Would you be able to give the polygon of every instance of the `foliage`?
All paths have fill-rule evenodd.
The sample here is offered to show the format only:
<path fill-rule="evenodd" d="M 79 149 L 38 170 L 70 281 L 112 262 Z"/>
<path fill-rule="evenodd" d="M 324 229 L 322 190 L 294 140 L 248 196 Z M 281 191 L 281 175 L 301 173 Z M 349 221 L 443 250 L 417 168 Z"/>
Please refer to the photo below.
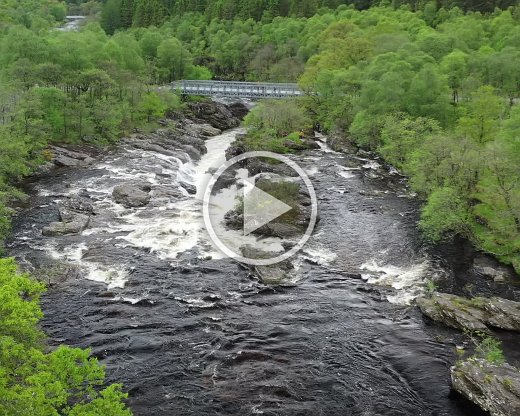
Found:
<path fill-rule="evenodd" d="M 476 352 L 478 356 L 493 364 L 500 365 L 504 363 L 505 361 L 504 353 L 503 352 L 500 341 L 494 338 L 482 334 L 482 339 L 476 342 Z"/>
<path fill-rule="evenodd" d="M 275 136 L 288 136 L 291 132 L 303 130 L 311 126 L 311 122 L 297 102 L 293 100 L 266 100 L 261 102 L 249 112 L 243 123 L 252 130 L 271 132 Z"/>
<path fill-rule="evenodd" d="M 105 373 L 95 358 L 89 357 L 90 351 L 62 346 L 49 353 L 44 352 L 43 334 L 37 325 L 42 316 L 38 298 L 44 292 L 44 286 L 25 275 L 17 274 L 14 259 L 0 259 L 0 363 L 0 414 L 19 415 L 35 414 L 40 415 L 59 415 L 77 416 L 81 415 L 130 416 L 131 412 L 125 408 L 123 401 L 127 396 L 121 390 L 121 386 L 116 384 L 103 388 Z"/>

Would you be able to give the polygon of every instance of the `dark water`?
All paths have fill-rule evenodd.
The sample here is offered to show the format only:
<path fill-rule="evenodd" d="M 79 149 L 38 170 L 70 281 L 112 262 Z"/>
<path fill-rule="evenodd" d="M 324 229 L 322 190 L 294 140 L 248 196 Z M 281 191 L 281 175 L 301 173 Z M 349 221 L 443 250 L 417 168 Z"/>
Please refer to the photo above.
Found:
<path fill-rule="evenodd" d="M 451 246 L 436 252 L 422 246 L 416 230 L 417 206 L 400 176 L 370 160 L 362 160 L 325 151 L 313 151 L 294 157 L 310 174 L 318 195 L 321 221 L 311 242 L 296 260 L 300 281 L 284 287 L 265 287 L 247 269 L 228 259 L 206 257 L 212 250 L 201 228 L 200 205 L 190 196 L 156 198 L 147 210 L 124 210 L 109 201 L 110 188 L 134 175 L 149 179 L 158 188 L 186 178 L 197 184 L 197 167 L 156 155 L 122 151 L 104 159 L 88 170 L 63 170 L 32 185 L 31 203 L 15 222 L 15 235 L 9 250 L 25 264 L 37 267 L 67 262 L 72 269 L 68 279 L 52 287 L 43 300 L 44 328 L 54 346 L 62 343 L 89 348 L 106 364 L 109 380 L 123 382 L 130 395 L 129 403 L 136 415 L 423 415 L 470 416 L 479 414 L 469 403 L 450 396 L 449 369 L 455 360 L 455 346 L 464 344 L 463 336 L 454 331 L 428 324 L 410 303 L 421 292 L 426 278 L 456 283 L 456 273 L 469 273 L 469 259 L 454 261 L 457 247 Z M 42 238 L 40 229 L 57 218 L 56 202 L 76 193 L 90 194 L 97 210 L 89 231 L 80 236 Z M 156 166 L 164 168 L 159 177 Z M 364 279 L 352 278 L 360 273 Z"/>

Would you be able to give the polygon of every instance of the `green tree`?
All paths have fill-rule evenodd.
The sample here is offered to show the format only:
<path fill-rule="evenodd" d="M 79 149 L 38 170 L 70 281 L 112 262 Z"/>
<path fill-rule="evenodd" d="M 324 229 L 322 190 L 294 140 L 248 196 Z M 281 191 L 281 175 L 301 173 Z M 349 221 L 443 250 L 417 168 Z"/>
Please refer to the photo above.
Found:
<path fill-rule="evenodd" d="M 107 0 L 103 8 L 101 16 L 101 24 L 106 33 L 110 35 L 114 34 L 115 31 L 121 27 L 121 0 Z"/>
<path fill-rule="evenodd" d="M 158 68 L 162 71 L 164 81 L 169 82 L 184 78 L 190 69 L 192 60 L 189 52 L 184 47 L 178 39 L 174 38 L 170 38 L 161 42 L 157 49 Z"/>
<path fill-rule="evenodd" d="M 131 416 L 131 412 L 125 408 L 123 401 L 126 397 L 119 384 L 103 388 L 105 372 L 95 358 L 89 358 L 90 351 L 71 348 L 62 346 L 49 353 L 44 353 L 43 335 L 37 325 L 42 316 L 39 304 L 39 298 L 45 287 L 25 275 L 17 274 L 17 267 L 13 259 L 0 259 L 0 364 L 0 413 L 8 415 L 59 415 L 78 416 L 82 415 Z"/>
<path fill-rule="evenodd" d="M 489 86 L 483 86 L 471 95 L 471 99 L 465 107 L 467 114 L 459 119 L 459 131 L 472 139 L 477 143 L 482 144 L 492 139 L 494 134 L 497 130 L 499 124 L 499 120 L 503 113 L 504 109 L 503 100 L 495 94 L 494 89 Z"/>
<path fill-rule="evenodd" d="M 151 122 L 153 118 L 163 117 L 166 110 L 166 106 L 165 105 L 158 94 L 154 92 L 150 92 L 145 95 L 142 100 L 141 107 L 141 111 L 145 116 L 148 122 Z"/>

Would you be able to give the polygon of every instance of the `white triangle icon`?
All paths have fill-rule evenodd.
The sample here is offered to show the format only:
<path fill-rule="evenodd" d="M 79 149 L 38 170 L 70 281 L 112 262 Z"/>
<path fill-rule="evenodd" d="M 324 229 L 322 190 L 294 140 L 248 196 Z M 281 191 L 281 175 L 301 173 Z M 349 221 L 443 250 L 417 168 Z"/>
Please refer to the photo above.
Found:
<path fill-rule="evenodd" d="M 244 224 L 243 231 L 246 236 L 284 214 L 293 209 L 292 207 L 277 199 L 255 186 L 254 179 L 243 179 L 244 189 Z"/>

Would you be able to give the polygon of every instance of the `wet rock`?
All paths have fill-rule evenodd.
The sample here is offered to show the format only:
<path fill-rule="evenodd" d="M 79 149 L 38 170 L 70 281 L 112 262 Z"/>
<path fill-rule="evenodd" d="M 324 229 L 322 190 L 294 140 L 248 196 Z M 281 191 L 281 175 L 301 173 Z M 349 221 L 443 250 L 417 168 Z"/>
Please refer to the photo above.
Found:
<path fill-rule="evenodd" d="M 485 256 L 480 257 L 476 257 L 474 260 L 473 268 L 476 273 L 482 276 L 493 280 L 498 283 L 505 283 L 513 278 L 513 274 L 510 270 L 503 266 L 498 264 L 494 259 L 489 258 Z"/>
<path fill-rule="evenodd" d="M 202 155 L 200 151 L 193 146 L 191 145 L 179 145 L 179 148 L 186 152 L 190 157 L 192 160 L 197 161 L 201 159 Z"/>
<path fill-rule="evenodd" d="M 511 416 L 520 414 L 520 371 L 508 364 L 496 365 L 485 360 L 472 358 L 466 361 L 460 362 L 455 366 L 451 368 L 451 377 L 453 389 L 463 396 L 476 404 L 492 416 Z"/>
<path fill-rule="evenodd" d="M 81 152 L 77 152 L 60 147 L 53 146 L 51 149 L 55 156 L 54 156 L 53 160 L 55 165 L 61 167 L 73 167 L 88 166 L 95 160 L 87 154 Z"/>
<path fill-rule="evenodd" d="M 133 146 L 140 149 L 154 152 L 170 156 L 175 156 L 176 152 L 172 150 L 166 148 L 158 144 L 152 143 L 146 140 L 141 140 L 132 142 Z"/>
<path fill-rule="evenodd" d="M 232 210 L 228 212 L 227 212 L 224 217 L 225 225 L 229 228 L 235 230 L 239 230 L 243 228 L 244 222 L 244 217 L 242 213 L 235 211 L 237 210 Z"/>
<path fill-rule="evenodd" d="M 240 102 L 237 102 L 230 104 L 227 106 L 229 110 L 233 115 L 235 117 L 240 120 L 244 119 L 247 114 L 249 113 L 249 109 L 244 103 Z"/>
<path fill-rule="evenodd" d="M 240 120 L 236 117 L 233 114 L 226 105 L 212 101 L 207 101 L 203 102 L 191 103 L 188 106 L 192 114 L 192 116 L 196 122 L 205 122 L 218 129 L 223 130 L 231 129 L 240 125 Z"/>
<path fill-rule="evenodd" d="M 350 154 L 356 154 L 358 148 L 351 139 L 347 137 L 343 134 L 336 133 L 332 133 L 327 139 L 327 143 L 330 148 L 335 151 Z"/>
<path fill-rule="evenodd" d="M 73 234 L 77 234 L 81 232 L 86 229 L 89 223 L 90 219 L 89 215 L 79 214 L 73 214 L 72 212 L 68 212 L 65 218 L 67 221 L 59 222 L 54 222 L 43 228 L 42 232 L 44 236 L 50 237 L 68 235 Z"/>
<path fill-rule="evenodd" d="M 283 238 L 302 237 L 302 229 L 295 225 L 278 222 L 272 222 L 265 225 L 256 230 L 255 233 L 263 235 L 264 236 Z"/>
<path fill-rule="evenodd" d="M 293 279 L 294 279 L 294 268 L 290 262 L 286 261 L 274 265 L 262 266 L 257 266 L 254 268 L 256 273 L 259 277 L 262 282 L 267 285 L 278 285 L 286 283 Z"/>
<path fill-rule="evenodd" d="M 258 276 L 262 283 L 269 285 L 281 285 L 295 278 L 295 271 L 294 267 L 290 261 L 283 261 L 279 263 L 271 265 L 252 266 L 251 271 Z M 263 251 L 263 250 L 248 245 L 241 248 L 241 252 L 243 256 L 249 259 L 254 259 L 258 260 L 265 259 L 270 259 L 282 253 L 280 253 Z"/>
<path fill-rule="evenodd" d="M 172 199 L 177 199 L 184 198 L 185 196 L 180 188 L 179 184 L 175 183 L 171 183 L 173 184 L 167 186 L 163 185 L 156 186 L 153 191 L 153 195 L 154 199 L 159 199 L 163 198 Z"/>
<path fill-rule="evenodd" d="M 43 228 L 42 233 L 45 236 L 51 237 L 74 234 L 80 233 L 88 227 L 93 210 L 92 204 L 84 198 L 74 197 L 65 200 L 59 204 L 58 209 L 61 222 L 54 222 Z"/>
<path fill-rule="evenodd" d="M 115 187 L 113 191 L 112 196 L 115 202 L 121 204 L 127 208 L 136 207 L 141 207 L 145 206 L 149 203 L 151 198 L 150 193 L 151 188 L 149 185 L 133 184 L 126 184 L 124 185 L 120 185 Z"/>
<path fill-rule="evenodd" d="M 73 197 L 62 202 L 59 207 L 61 216 L 62 210 L 66 210 L 73 211 L 79 213 L 84 213 L 88 215 L 92 214 L 94 210 L 92 203 L 85 198 Z"/>
<path fill-rule="evenodd" d="M 180 181 L 179 184 L 191 195 L 195 195 L 197 192 L 197 188 L 195 185 L 182 181 Z"/>
<path fill-rule="evenodd" d="M 436 293 L 430 298 L 418 298 L 416 302 L 423 314 L 433 320 L 454 328 L 465 330 L 476 331 L 489 332 L 490 328 L 496 328 L 513 331 L 520 332 L 520 302 L 516 302 L 496 297 L 492 298 L 480 298 L 468 299 L 449 294 L 441 293 Z"/>
<path fill-rule="evenodd" d="M 210 137 L 218 135 L 223 132 L 219 129 L 214 127 L 209 124 L 203 123 L 205 124 L 199 124 L 193 123 L 188 121 L 184 126 L 185 131 L 194 136 L 199 136 Z"/>

